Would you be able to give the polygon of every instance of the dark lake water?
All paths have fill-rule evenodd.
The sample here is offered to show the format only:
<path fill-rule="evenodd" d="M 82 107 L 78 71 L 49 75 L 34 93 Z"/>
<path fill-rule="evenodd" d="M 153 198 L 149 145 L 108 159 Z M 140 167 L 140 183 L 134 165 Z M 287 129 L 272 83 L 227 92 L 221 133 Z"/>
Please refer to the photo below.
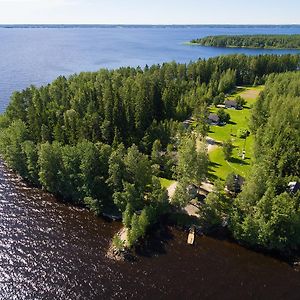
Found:
<path fill-rule="evenodd" d="M 288 264 L 267 256 L 247 250 L 231 242 L 204 237 L 196 237 L 196 246 L 190 247 L 186 244 L 186 233 L 170 228 L 158 236 L 151 239 L 148 246 L 140 251 L 135 263 L 116 263 L 106 258 L 105 254 L 111 238 L 120 227 L 120 223 L 110 223 L 95 217 L 88 211 L 60 203 L 53 197 L 39 190 L 29 187 L 7 169 L 0 160 L 0 300 L 21 299 L 178 299 L 299 299 L 300 289 L 300 273 Z M 184 46 L 182 42 L 209 34 L 234 33 L 300 33 L 300 27 L 226 27 L 110 28 L 1 28 L 0 34 L 0 110 L 5 109 L 12 90 L 21 89 L 31 84 L 45 84 L 61 74 L 70 74 L 75 72 L 96 70 L 103 67 L 112 68 L 127 65 L 142 65 L 174 60 L 184 62 L 198 58 L 240 52 L 251 54 L 264 53 L 282 53 L 286 51 L 271 51 L 220 49 Z"/>
<path fill-rule="evenodd" d="M 140 249 L 136 262 L 117 263 L 110 260 L 105 256 L 110 240 L 120 227 L 120 223 L 108 223 L 85 210 L 62 204 L 46 193 L 29 187 L 6 169 L 0 160 L 0 300 L 23 299 L 62 299 L 66 300 L 83 299 L 299 299 L 300 287 L 300 273 L 284 262 L 250 251 L 230 242 L 204 237 L 196 237 L 196 246 L 187 246 L 186 241 L 187 234 L 168 227 L 165 233 L 151 239 L 146 249 Z"/>
<path fill-rule="evenodd" d="M 219 49 L 196 46 L 189 46 L 182 44 L 191 39 L 208 35 L 229 34 L 283 33 L 300 33 L 300 26 L 254 26 L 249 27 L 241 26 L 187 26 L 165 27 L 123 27 L 119 26 L 97 27 L 53 27 L 27 28 L 0 26 L 0 112 L 4 110 L 13 91 L 22 89 L 31 84 L 37 85 L 46 84 L 62 74 L 66 75 L 83 71 L 93 71 L 103 68 L 114 68 L 122 66 L 142 66 L 171 61 L 186 62 L 200 58 L 206 58 L 223 54 L 242 53 L 253 55 L 261 53 L 294 53 L 298 51 L 270 50 L 230 49 Z"/>

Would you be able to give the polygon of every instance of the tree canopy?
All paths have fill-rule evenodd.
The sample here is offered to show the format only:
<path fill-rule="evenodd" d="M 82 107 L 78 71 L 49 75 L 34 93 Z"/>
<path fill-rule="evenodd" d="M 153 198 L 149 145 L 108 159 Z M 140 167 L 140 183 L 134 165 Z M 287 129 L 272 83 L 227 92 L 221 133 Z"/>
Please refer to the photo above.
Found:
<path fill-rule="evenodd" d="M 281 49 L 300 49 L 300 34 L 294 34 L 290 35 L 284 34 L 276 35 L 272 34 L 268 35 L 267 34 L 263 35 L 228 35 L 208 36 L 203 38 L 197 39 L 192 40 L 191 43 L 193 43 L 205 46 L 222 47 L 228 47 L 251 48 L 258 48 Z"/>
<path fill-rule="evenodd" d="M 300 193 L 292 194 L 288 192 L 288 183 L 292 181 L 300 181 L 300 97 L 299 83 L 300 79 L 300 74 L 296 72 L 277 75 L 272 75 L 267 79 L 266 87 L 255 106 L 252 119 L 252 129 L 255 133 L 256 142 L 255 149 L 255 162 L 253 166 L 251 175 L 248 179 L 241 193 L 236 200 L 231 220 L 231 228 L 235 237 L 239 240 L 251 245 L 258 245 L 265 248 L 281 250 L 294 249 L 300 246 Z"/>
<path fill-rule="evenodd" d="M 252 85 L 256 82 L 264 82 L 269 74 L 296 70 L 299 66 L 299 55 L 265 55 L 257 56 L 233 55 L 201 60 L 187 64 L 168 63 L 144 68 L 124 68 L 72 75 L 68 78 L 61 76 L 49 84 L 38 88 L 31 86 L 24 90 L 13 94 L 5 113 L 0 116 L 0 149 L 1 155 L 11 168 L 36 185 L 41 186 L 50 192 L 60 196 L 63 200 L 86 206 L 96 214 L 100 214 L 105 210 L 112 210 L 124 215 L 124 222 L 128 229 L 132 244 L 139 239 L 167 208 L 168 199 L 166 190 L 162 188 L 157 177 L 158 173 L 169 179 L 180 179 L 182 188 L 181 192 L 186 193 L 186 184 L 199 182 L 204 177 L 208 167 L 205 147 L 198 147 L 195 138 L 186 139 L 187 132 L 182 122 L 193 115 L 199 123 L 195 131 L 202 138 L 209 130 L 206 120 L 209 106 L 217 99 L 221 99 L 237 85 Z M 299 161 L 295 160 L 295 153 L 299 150 L 290 138 L 294 137 L 298 139 L 294 130 L 299 118 L 296 99 L 297 85 L 292 75 L 282 76 L 270 75 L 266 91 L 258 102 L 253 120 L 253 131 L 257 132 L 257 151 L 266 156 L 258 156 L 256 160 L 265 159 L 274 174 L 279 174 L 283 179 L 299 170 Z M 281 81 L 278 90 L 271 84 L 273 80 Z M 293 117 L 277 112 L 287 111 L 287 107 Z M 278 100 L 271 100 L 276 91 L 279 95 Z M 289 141 L 282 147 L 283 140 Z M 279 191 L 275 185 L 275 195 Z"/>

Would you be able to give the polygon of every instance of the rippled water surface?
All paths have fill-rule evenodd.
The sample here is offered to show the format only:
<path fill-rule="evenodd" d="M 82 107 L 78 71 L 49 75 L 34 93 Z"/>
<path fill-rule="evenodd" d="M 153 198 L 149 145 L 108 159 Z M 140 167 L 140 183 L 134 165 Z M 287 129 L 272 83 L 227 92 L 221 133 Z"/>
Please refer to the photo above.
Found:
<path fill-rule="evenodd" d="M 149 246 L 141 250 L 136 262 L 116 263 L 106 258 L 105 254 L 111 237 L 121 226 L 117 223 L 109 223 L 94 216 L 85 210 L 62 204 L 44 192 L 29 187 L 10 172 L 0 162 L 0 299 L 146 299 L 299 299 L 300 287 L 300 274 L 287 264 L 248 250 L 231 243 L 206 237 L 197 237 L 195 247 L 186 246 L 186 234 L 169 228 L 160 238 L 152 238 Z"/>

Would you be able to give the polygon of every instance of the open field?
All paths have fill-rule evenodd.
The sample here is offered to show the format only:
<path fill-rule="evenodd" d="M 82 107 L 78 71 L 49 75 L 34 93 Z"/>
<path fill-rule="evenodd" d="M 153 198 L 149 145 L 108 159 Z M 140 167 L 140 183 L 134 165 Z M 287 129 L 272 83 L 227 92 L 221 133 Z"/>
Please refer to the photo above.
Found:
<path fill-rule="evenodd" d="M 218 178 L 225 180 L 228 174 L 232 172 L 238 173 L 244 177 L 248 175 L 250 169 L 252 154 L 253 156 L 253 148 L 254 138 L 251 134 L 246 140 L 236 137 L 237 130 L 241 128 L 249 129 L 249 121 L 251 114 L 251 107 L 255 102 L 259 94 L 263 90 L 263 86 L 256 87 L 238 87 L 236 91 L 227 98 L 232 99 L 239 95 L 243 97 L 247 102 L 243 110 L 226 109 L 226 110 L 230 115 L 231 119 L 229 123 L 224 126 L 211 126 L 208 136 L 218 142 L 219 146 L 209 153 L 210 162 L 209 177 L 212 181 Z M 232 158 L 228 161 L 225 160 L 221 144 L 225 141 L 230 139 L 234 146 Z M 242 160 L 242 152 L 245 147 L 246 154 L 245 160 Z M 217 108 L 211 108 L 211 113 L 217 113 Z"/>
<path fill-rule="evenodd" d="M 236 90 L 228 97 L 226 98 L 231 99 L 233 99 L 237 97 L 238 95 L 244 98 L 247 102 L 246 106 L 251 106 L 256 100 L 259 95 L 259 93 L 263 90 L 264 86 L 248 87 L 238 86 Z"/>

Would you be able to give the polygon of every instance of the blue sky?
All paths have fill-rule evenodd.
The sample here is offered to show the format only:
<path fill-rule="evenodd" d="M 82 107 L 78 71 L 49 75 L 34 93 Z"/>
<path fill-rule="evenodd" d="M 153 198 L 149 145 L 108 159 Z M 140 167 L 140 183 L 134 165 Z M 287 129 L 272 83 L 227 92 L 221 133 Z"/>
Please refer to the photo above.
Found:
<path fill-rule="evenodd" d="M 81 24 L 300 24 L 300 0 L 196 0 L 0 0 L 0 23 L 5 24 L 34 24 L 59 23 L 70 24 L 74 23 Z"/>

